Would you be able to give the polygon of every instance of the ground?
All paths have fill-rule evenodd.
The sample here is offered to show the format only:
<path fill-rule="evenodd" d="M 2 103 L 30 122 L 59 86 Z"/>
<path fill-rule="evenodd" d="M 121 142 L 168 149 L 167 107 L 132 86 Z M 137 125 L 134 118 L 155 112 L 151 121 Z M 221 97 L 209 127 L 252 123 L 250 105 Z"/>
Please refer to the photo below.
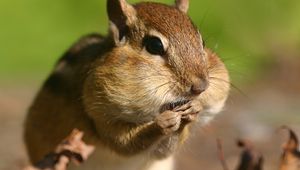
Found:
<path fill-rule="evenodd" d="M 300 135 L 300 104 L 299 81 L 294 79 L 290 81 L 281 78 L 268 76 L 268 79 L 263 79 L 250 86 L 243 86 L 242 89 L 246 96 L 233 89 L 224 111 L 208 126 L 196 129 L 190 139 L 177 155 L 176 164 L 177 162 L 177 169 L 196 170 L 202 169 L 209 170 L 215 170 L 222 169 L 220 162 L 217 155 L 216 138 L 222 139 L 225 157 L 229 165 L 230 169 L 234 169 L 237 164 L 240 152 L 235 143 L 237 138 L 244 138 L 252 140 L 255 144 L 258 150 L 264 154 L 266 169 L 276 169 L 281 151 L 281 145 L 287 137 L 284 132 L 276 132 L 277 128 L 283 125 L 287 125 L 293 128 Z M 22 137 L 23 123 L 26 111 L 39 88 L 41 82 L 34 81 L 18 83 L 12 82 L 0 87 L 0 121 L 1 119 L 0 130 L 1 139 L 0 146 L 0 170 L 16 170 L 27 164 L 27 160 Z"/>

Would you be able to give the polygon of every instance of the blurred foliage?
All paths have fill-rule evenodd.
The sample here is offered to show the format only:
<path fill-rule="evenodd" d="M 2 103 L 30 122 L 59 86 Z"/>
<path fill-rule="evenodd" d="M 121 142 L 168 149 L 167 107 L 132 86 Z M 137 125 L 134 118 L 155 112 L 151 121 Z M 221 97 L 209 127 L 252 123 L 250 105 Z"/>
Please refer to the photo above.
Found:
<path fill-rule="evenodd" d="M 108 24 L 105 7 L 105 0 L 19 0 L 0 0 L 0 76 L 4 78 L 10 78 L 14 79 L 30 77 L 35 78 L 45 77 L 50 71 L 55 62 L 68 47 L 81 36 L 91 32 L 99 32 L 106 35 Z M 259 75 L 272 58 L 272 48 L 288 45 L 300 45 L 300 0 L 253 0 L 249 1 L 233 0 L 190 0 L 190 15 L 192 19 L 198 26 L 205 40 L 207 45 L 218 53 L 228 66 L 234 80 L 238 81 L 252 79 Z M 174 0 L 155 1 L 160 2 L 172 4 Z M 139 2 L 133 0 L 128 2 Z"/>

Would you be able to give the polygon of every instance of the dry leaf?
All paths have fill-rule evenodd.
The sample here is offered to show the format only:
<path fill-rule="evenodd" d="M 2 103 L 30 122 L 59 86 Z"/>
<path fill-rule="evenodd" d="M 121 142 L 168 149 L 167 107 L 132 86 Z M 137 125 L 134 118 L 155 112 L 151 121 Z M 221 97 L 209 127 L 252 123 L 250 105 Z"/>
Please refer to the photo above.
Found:
<path fill-rule="evenodd" d="M 240 162 L 237 168 L 237 170 L 262 170 L 263 168 L 263 158 L 262 154 L 255 150 L 255 149 L 251 142 L 244 140 L 238 140 L 237 145 L 243 149 L 243 150 L 240 157 Z"/>
<path fill-rule="evenodd" d="M 300 151 L 298 150 L 299 146 L 299 142 L 297 136 L 293 130 L 288 127 L 284 126 L 280 129 L 285 129 L 289 131 L 289 139 L 283 146 L 283 152 L 281 157 L 280 170 L 300 170 Z"/>
<path fill-rule="evenodd" d="M 82 140 L 83 134 L 84 133 L 76 129 L 74 129 L 70 135 L 59 144 L 53 153 L 50 153 L 44 157 L 44 159 L 38 162 L 36 165 L 27 167 L 23 170 L 66 170 L 66 168 L 70 161 L 71 161 L 78 165 L 87 159 L 95 149 L 94 146 L 88 145 L 86 145 Z"/>

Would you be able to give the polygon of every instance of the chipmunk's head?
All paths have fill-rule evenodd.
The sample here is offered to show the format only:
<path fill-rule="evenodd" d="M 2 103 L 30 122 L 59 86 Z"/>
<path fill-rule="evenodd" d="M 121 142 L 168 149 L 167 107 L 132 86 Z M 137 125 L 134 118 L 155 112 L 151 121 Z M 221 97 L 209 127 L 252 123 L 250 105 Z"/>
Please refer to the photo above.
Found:
<path fill-rule="evenodd" d="M 124 0 L 108 0 L 107 8 L 108 14 L 111 23 L 111 32 L 116 46 L 125 51 L 133 52 L 136 54 L 134 60 L 145 59 L 136 66 L 138 70 L 141 65 L 149 67 L 147 71 L 151 72 L 155 75 L 166 70 L 177 80 L 172 80 L 169 76 L 160 78 L 172 82 L 177 81 L 182 84 L 173 90 L 179 95 L 198 95 L 204 91 L 208 86 L 207 75 L 207 63 L 202 38 L 197 28 L 187 15 L 187 12 L 189 4 L 189 0 L 177 0 L 174 6 L 170 6 L 156 3 L 140 3 L 133 6 L 129 4 Z M 154 70 L 155 67 L 159 69 Z"/>
<path fill-rule="evenodd" d="M 110 23 L 110 38 L 113 42 L 114 46 L 112 50 L 108 52 L 104 59 L 99 60 L 99 65 L 95 68 L 93 81 L 97 84 L 96 90 L 102 101 L 105 97 L 106 103 L 115 104 L 118 109 L 116 117 L 122 118 L 134 122 L 138 122 L 137 118 L 141 121 L 148 121 L 156 114 L 158 114 L 162 106 L 168 104 L 175 106 L 198 97 L 202 93 L 209 87 L 209 58 L 206 54 L 201 35 L 187 14 L 189 4 L 189 0 L 176 0 L 174 5 L 171 6 L 158 3 L 144 2 L 135 5 L 131 5 L 124 0 L 107 0 L 107 10 Z"/>

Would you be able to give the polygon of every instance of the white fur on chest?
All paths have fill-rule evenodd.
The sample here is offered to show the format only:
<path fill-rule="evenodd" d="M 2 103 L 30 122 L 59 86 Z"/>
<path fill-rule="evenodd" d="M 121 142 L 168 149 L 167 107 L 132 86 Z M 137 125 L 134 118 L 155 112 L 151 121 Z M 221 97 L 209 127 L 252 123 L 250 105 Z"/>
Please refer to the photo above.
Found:
<path fill-rule="evenodd" d="M 117 155 L 106 148 L 101 147 L 97 146 L 96 150 L 86 162 L 78 167 L 71 165 L 69 169 L 74 170 L 173 170 L 173 157 L 169 157 L 169 158 L 162 160 L 156 160 L 150 159 L 149 155 L 146 153 L 139 154 L 135 156 L 129 156 L 131 157 Z"/>

